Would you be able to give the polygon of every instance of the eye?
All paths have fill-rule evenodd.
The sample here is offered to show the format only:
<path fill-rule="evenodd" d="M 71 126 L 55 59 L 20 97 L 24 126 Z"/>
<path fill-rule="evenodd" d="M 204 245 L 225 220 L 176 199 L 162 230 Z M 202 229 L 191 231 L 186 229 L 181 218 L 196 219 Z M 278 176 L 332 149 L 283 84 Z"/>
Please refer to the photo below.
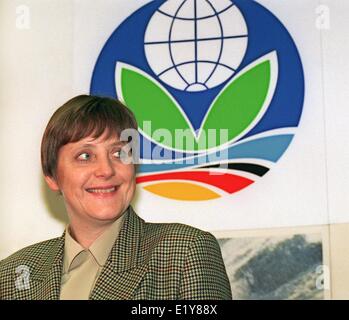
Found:
<path fill-rule="evenodd" d="M 126 160 L 131 156 L 131 152 L 123 149 L 122 147 L 122 149 L 118 150 L 113 153 L 113 156 L 118 159 L 125 160 Z"/>
<path fill-rule="evenodd" d="M 120 158 L 122 155 L 122 151 L 120 150 L 118 150 L 114 152 L 113 155 L 115 158 Z"/>
<path fill-rule="evenodd" d="M 82 153 L 78 156 L 78 160 L 82 161 L 86 161 L 90 159 L 90 154 L 85 152 L 83 153 Z"/>

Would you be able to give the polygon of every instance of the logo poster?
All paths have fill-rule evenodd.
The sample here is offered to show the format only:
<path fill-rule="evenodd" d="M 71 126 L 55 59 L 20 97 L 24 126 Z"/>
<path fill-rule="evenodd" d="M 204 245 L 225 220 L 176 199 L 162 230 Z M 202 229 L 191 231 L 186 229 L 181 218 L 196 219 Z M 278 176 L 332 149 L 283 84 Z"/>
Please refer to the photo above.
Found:
<path fill-rule="evenodd" d="M 315 153 L 306 150 L 306 144 L 313 138 L 306 133 L 316 125 L 315 118 L 322 118 L 322 113 L 314 114 L 314 120 L 308 118 L 317 97 L 307 86 L 307 80 L 317 77 L 313 64 L 320 55 L 320 42 L 306 45 L 306 39 L 316 35 L 315 39 L 319 39 L 315 27 L 307 35 L 301 32 L 309 21 L 305 18 L 302 25 L 290 16 L 309 15 L 306 5 L 302 12 L 298 12 L 298 7 L 288 3 L 289 10 L 294 11 L 294 15 L 288 14 L 277 1 L 263 5 L 262 1 L 242 0 L 178 0 L 158 1 L 147 1 L 134 8 L 125 1 L 118 1 L 114 4 L 104 3 L 103 19 L 96 15 L 92 24 L 87 26 L 83 22 L 89 8 L 80 3 L 75 18 L 76 45 L 75 50 L 75 82 L 78 88 L 93 94 L 116 97 L 124 102 L 135 114 L 139 125 L 140 140 L 139 157 L 140 163 L 137 177 L 139 201 L 134 202 L 138 212 L 149 220 L 180 221 L 208 229 L 249 228 L 327 223 L 327 217 L 323 204 L 326 188 L 321 180 L 315 187 L 311 175 L 317 180 L 323 173 L 321 169 L 309 175 L 310 162 L 317 158 L 318 167 L 322 166 L 322 145 L 320 141 Z M 88 29 L 96 29 L 96 25 L 101 31 L 95 42 L 89 35 Z M 309 179 L 300 191 L 299 184 L 307 174 Z M 130 7 L 127 13 L 117 12 L 119 7 Z"/>

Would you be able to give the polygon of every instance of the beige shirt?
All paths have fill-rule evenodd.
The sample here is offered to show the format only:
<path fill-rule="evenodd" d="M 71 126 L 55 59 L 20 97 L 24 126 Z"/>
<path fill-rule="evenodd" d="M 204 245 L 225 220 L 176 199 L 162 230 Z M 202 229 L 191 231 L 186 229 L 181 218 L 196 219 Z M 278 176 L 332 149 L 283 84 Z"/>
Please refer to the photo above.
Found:
<path fill-rule="evenodd" d="M 74 240 L 69 232 L 69 226 L 67 226 L 65 236 L 65 243 L 63 263 L 63 271 L 61 285 L 60 300 L 88 300 L 91 293 L 104 265 L 117 238 L 124 220 L 124 213 L 120 218 L 115 221 L 111 226 L 98 237 L 88 249 L 84 249 L 79 243 Z"/>

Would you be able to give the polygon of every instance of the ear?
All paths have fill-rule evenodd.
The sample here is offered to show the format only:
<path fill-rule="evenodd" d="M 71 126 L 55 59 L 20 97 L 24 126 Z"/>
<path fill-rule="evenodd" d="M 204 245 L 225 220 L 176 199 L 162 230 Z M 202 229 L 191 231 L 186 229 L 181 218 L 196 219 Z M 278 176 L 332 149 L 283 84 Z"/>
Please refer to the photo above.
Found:
<path fill-rule="evenodd" d="M 53 191 L 60 191 L 60 189 L 57 182 L 53 177 L 50 176 L 46 176 L 44 177 L 47 184 L 49 188 Z"/>

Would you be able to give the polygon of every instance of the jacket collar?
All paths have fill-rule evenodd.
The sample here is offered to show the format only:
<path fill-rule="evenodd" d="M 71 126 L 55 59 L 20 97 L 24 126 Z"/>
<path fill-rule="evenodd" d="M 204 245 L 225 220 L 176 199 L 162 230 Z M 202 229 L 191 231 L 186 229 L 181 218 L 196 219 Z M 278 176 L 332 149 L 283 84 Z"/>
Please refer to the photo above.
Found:
<path fill-rule="evenodd" d="M 126 213 L 125 219 L 119 235 L 113 247 L 106 263 L 99 277 L 91 294 L 90 299 L 130 299 L 134 291 L 143 277 L 148 268 L 142 258 L 140 244 L 140 239 L 142 238 L 144 231 L 144 220 L 138 217 L 131 206 L 130 206 Z"/>
<path fill-rule="evenodd" d="M 111 250 L 111 252 L 104 266 L 89 299 L 106 299 L 110 300 L 117 299 L 131 299 L 134 291 L 147 271 L 148 267 L 143 261 L 140 246 L 140 240 L 144 232 L 144 220 L 137 216 L 131 205 L 125 214 L 124 223 L 120 231 L 120 233 Z M 30 289 L 33 295 L 29 298 L 27 292 L 26 296 L 30 299 L 59 299 L 63 262 L 65 235 L 65 231 L 62 236 L 57 239 L 44 262 L 35 270 L 31 276 L 32 284 Z"/>

